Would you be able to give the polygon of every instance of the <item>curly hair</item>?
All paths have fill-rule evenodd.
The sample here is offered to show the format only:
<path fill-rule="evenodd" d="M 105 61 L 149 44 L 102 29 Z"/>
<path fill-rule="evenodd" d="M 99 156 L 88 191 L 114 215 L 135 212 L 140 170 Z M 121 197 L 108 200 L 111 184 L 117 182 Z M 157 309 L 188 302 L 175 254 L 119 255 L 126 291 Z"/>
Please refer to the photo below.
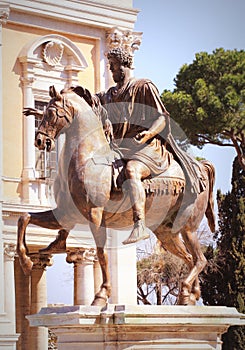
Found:
<path fill-rule="evenodd" d="M 117 59 L 123 66 L 130 68 L 132 68 L 133 60 L 133 56 L 126 51 L 121 48 L 116 48 L 112 49 L 107 53 L 107 57 L 108 59 L 113 58 Z"/>

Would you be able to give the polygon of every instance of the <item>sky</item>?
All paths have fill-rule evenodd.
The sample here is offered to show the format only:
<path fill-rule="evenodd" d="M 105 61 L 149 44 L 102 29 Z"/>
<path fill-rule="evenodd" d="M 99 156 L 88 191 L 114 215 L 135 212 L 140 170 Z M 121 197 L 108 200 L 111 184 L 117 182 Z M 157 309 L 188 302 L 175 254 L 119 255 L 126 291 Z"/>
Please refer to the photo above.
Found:
<path fill-rule="evenodd" d="M 195 58 L 195 54 L 202 51 L 211 53 L 217 48 L 223 47 L 225 49 L 245 49 L 245 23 L 244 19 L 245 9 L 245 0 L 140 0 L 133 0 L 134 8 L 140 9 L 135 26 L 135 31 L 143 32 L 142 43 L 140 49 L 135 52 L 135 75 L 138 77 L 147 77 L 153 80 L 161 93 L 165 88 L 172 90 L 174 86 L 174 79 L 180 68 L 183 64 L 192 62 Z"/>
<path fill-rule="evenodd" d="M 195 58 L 195 54 L 202 51 L 212 53 L 216 48 L 233 49 L 245 49 L 245 0 L 133 0 L 134 8 L 140 9 L 135 27 L 135 31 L 143 32 L 142 43 L 139 50 L 135 52 L 135 76 L 139 78 L 149 78 L 156 84 L 160 93 L 165 89 L 174 90 L 174 79 L 183 64 L 192 62 Z M 72 264 L 64 263 L 65 255 L 56 256 L 55 266 L 48 268 L 48 303 L 72 303 L 72 287 L 73 283 L 72 270 Z M 230 188 L 232 161 L 236 153 L 232 148 L 213 146 L 205 146 L 203 150 L 193 149 L 194 154 L 208 159 L 216 166 L 216 180 L 214 194 L 218 188 L 225 194 Z M 62 274 L 57 274 L 58 265 L 62 263 Z M 49 288 L 52 280 L 52 285 L 56 284 L 56 288 Z M 62 293 L 58 293 L 58 289 L 62 289 Z"/>

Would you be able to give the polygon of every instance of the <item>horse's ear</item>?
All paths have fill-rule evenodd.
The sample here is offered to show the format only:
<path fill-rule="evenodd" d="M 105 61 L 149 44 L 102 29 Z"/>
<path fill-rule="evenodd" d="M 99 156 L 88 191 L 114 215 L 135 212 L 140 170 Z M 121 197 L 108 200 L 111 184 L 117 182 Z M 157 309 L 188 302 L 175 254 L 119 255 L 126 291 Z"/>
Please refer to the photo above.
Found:
<path fill-rule="evenodd" d="M 81 86 L 77 86 L 73 88 L 72 89 L 76 94 L 85 99 L 86 102 L 91 106 L 92 106 L 92 96 L 90 92 L 90 91 L 85 88 L 84 88 Z"/>
<path fill-rule="evenodd" d="M 51 98 L 55 98 L 60 99 L 61 97 L 60 93 L 56 90 L 54 86 L 50 86 L 49 89 L 49 94 Z"/>

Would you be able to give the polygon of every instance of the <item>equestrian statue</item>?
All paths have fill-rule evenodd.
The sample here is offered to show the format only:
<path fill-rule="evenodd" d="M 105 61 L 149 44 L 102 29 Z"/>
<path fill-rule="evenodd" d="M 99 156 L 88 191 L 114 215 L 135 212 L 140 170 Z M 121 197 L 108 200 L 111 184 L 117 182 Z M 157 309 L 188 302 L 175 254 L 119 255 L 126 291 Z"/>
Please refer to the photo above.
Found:
<path fill-rule="evenodd" d="M 58 230 L 58 235 L 49 246 L 39 251 L 44 254 L 65 252 L 68 233 L 76 224 L 87 223 L 93 235 L 97 250 L 97 256 L 101 267 L 103 279 L 100 289 L 95 295 L 92 305 L 105 306 L 111 293 L 111 288 L 106 249 L 106 227 L 118 230 L 131 230 L 130 235 L 122 244 L 131 244 L 147 238 L 151 230 L 165 249 L 184 260 L 190 271 L 181 284 L 179 291 L 178 304 L 183 305 L 194 304 L 200 297 L 199 275 L 207 263 L 197 237 L 197 230 L 205 214 L 211 231 L 215 231 L 213 191 L 215 172 L 213 165 L 207 160 L 198 161 L 182 150 L 176 143 L 171 133 L 169 114 L 162 102 L 157 89 L 149 79 L 136 79 L 131 76 L 132 66 L 132 56 L 120 48 L 110 50 L 107 55 L 113 79 L 116 85 L 103 92 L 93 95 L 86 89 L 80 86 L 67 88 L 59 92 L 52 85 L 49 90 L 50 100 L 44 112 L 28 108 L 24 111 L 25 115 L 33 114 L 43 119 L 35 135 L 35 146 L 40 150 L 51 151 L 55 146 L 55 140 L 62 132 L 66 136 L 62 152 L 59 157 L 58 173 L 53 186 L 56 208 L 47 211 L 22 214 L 18 221 L 18 234 L 17 251 L 24 274 L 30 274 L 32 266 L 25 240 L 26 226 L 31 224 L 50 229 Z"/>

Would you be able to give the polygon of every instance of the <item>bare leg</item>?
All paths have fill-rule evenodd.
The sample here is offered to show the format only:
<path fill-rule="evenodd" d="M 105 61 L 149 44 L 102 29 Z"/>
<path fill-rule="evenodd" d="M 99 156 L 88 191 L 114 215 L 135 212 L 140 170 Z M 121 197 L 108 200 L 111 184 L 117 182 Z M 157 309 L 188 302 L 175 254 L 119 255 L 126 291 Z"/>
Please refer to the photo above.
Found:
<path fill-rule="evenodd" d="M 28 251 L 25 241 L 26 228 L 28 224 L 33 224 L 41 227 L 53 229 L 60 229 L 61 227 L 54 215 L 52 210 L 44 212 L 36 213 L 27 213 L 21 216 L 18 221 L 18 232 L 17 247 L 17 251 L 22 268 L 25 275 L 29 275 L 31 271 L 33 264 L 31 260 L 27 255 Z"/>
<path fill-rule="evenodd" d="M 144 164 L 136 160 L 132 160 L 127 163 L 126 171 L 126 175 L 128 180 L 129 194 L 131 199 L 133 214 L 134 227 L 130 235 L 127 239 L 123 241 L 123 244 L 127 244 L 134 243 L 143 239 L 146 239 L 150 237 L 149 229 L 145 225 L 145 205 L 146 197 L 145 190 L 142 183 L 142 180 L 150 175 L 150 171 L 148 167 Z"/>
<path fill-rule="evenodd" d="M 106 241 L 106 228 L 102 219 L 103 213 L 103 208 L 92 208 L 91 210 L 90 227 L 93 234 L 97 249 L 97 255 L 100 265 L 102 273 L 102 277 L 103 281 L 99 291 L 97 292 L 91 305 L 98 305 L 103 307 L 106 305 L 111 293 L 111 287 L 109 271 L 108 264 L 108 258 L 107 254 L 104 249 Z"/>

